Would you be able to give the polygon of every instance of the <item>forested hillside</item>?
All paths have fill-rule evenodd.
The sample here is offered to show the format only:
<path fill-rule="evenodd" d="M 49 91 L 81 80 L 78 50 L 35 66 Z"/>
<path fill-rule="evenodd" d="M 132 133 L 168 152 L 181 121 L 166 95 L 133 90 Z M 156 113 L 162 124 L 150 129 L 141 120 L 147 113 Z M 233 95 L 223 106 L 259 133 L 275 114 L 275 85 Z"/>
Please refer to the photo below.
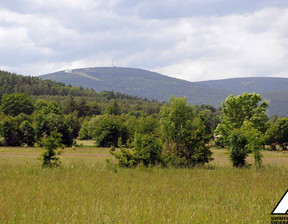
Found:
<path fill-rule="evenodd" d="M 81 87 L 77 87 L 50 80 L 43 80 L 37 77 L 25 76 L 14 74 L 4 71 L 0 71 L 0 97 L 4 94 L 20 93 L 24 93 L 30 95 L 35 99 L 42 99 L 50 101 L 57 101 L 64 109 L 65 106 L 71 99 L 75 101 L 75 108 L 77 103 L 84 100 L 88 103 L 92 104 L 96 104 L 100 111 L 104 112 L 106 107 L 115 101 L 119 104 L 120 111 L 127 113 L 130 111 L 136 111 L 140 110 L 145 111 L 145 113 L 151 114 L 159 111 L 162 103 L 155 101 L 151 101 L 138 97 L 111 91 L 96 92 L 95 90 Z"/>
<path fill-rule="evenodd" d="M 261 93 L 263 99 L 269 101 L 270 105 L 267 111 L 270 116 L 277 114 L 280 116 L 287 116 L 288 112 L 287 108 L 288 102 L 288 79 L 284 78 L 241 78 L 218 80 L 199 82 L 191 82 L 165 76 L 160 74 L 139 69 L 112 67 L 114 68 L 102 67 L 97 68 L 87 68 L 62 71 L 40 76 L 41 79 L 49 79 L 77 86 L 81 86 L 95 89 L 96 91 L 109 90 L 118 91 L 127 94 L 162 101 L 167 101 L 172 96 L 182 97 L 186 96 L 189 103 L 194 105 L 201 104 L 211 105 L 218 108 L 224 100 L 230 95 L 238 95 L 244 92 L 253 93 L 251 92 Z"/>
<path fill-rule="evenodd" d="M 67 86 L 64 84 L 56 81 L 48 80 L 41 80 L 40 78 L 28 76 L 23 76 L 15 74 L 0 70 L 0 94 L 21 93 L 26 93 L 30 95 L 37 95 L 35 96 L 44 95 L 55 95 L 64 96 L 68 95 L 79 96 L 96 96 L 96 92 L 94 90 L 90 90 L 86 88 L 78 87 Z"/>
<path fill-rule="evenodd" d="M 48 79 L 57 81 L 76 86 L 81 86 L 95 89 L 97 91 L 114 91 L 145 98 L 152 100 L 167 101 L 172 96 L 181 97 L 186 96 L 188 101 L 194 105 L 201 104 L 206 104 L 216 106 L 220 106 L 221 102 L 229 95 L 227 92 L 220 89 L 216 89 L 195 83 L 169 77 L 156 73 L 140 69 L 115 67 L 111 68 L 107 67 L 101 68 L 91 68 L 77 69 L 66 71 L 61 71 L 46 75 L 40 76 L 41 79 Z"/>

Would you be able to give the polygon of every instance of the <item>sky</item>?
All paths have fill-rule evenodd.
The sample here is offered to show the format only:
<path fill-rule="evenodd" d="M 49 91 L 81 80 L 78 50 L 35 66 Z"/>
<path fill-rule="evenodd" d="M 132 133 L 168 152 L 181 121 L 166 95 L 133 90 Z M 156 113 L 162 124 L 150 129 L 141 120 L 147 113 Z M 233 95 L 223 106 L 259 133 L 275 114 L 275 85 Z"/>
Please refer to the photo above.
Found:
<path fill-rule="evenodd" d="M 24 75 L 40 75 L 62 70 L 89 67 L 129 67 L 146 69 L 166 75 L 191 81 L 198 81 L 239 77 L 288 77 L 288 0 L 147 0 L 143 1 L 131 0 L 0 0 L 0 69 Z"/>

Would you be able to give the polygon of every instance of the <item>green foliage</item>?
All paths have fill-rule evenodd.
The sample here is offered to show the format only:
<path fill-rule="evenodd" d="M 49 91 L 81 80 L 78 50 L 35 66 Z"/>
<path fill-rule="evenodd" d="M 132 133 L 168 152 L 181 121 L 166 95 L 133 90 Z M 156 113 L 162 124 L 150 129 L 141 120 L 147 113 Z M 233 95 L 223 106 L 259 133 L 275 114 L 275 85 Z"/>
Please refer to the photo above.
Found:
<path fill-rule="evenodd" d="M 63 111 L 59 104 L 60 103 L 58 103 L 54 101 L 50 102 L 39 99 L 35 101 L 34 108 L 35 106 L 35 111 L 39 112 L 43 114 L 47 114 L 52 113 L 62 115 L 63 113 Z"/>
<path fill-rule="evenodd" d="M 275 123 L 276 135 L 276 139 L 278 143 L 279 143 L 283 150 L 285 149 L 287 144 L 288 144 L 288 118 L 279 118 Z"/>
<path fill-rule="evenodd" d="M 27 114 L 29 114 L 28 115 L 32 113 L 34 109 L 33 102 L 31 98 L 25 94 L 19 93 L 15 93 L 13 94 L 9 94 L 11 95 L 5 94 L 3 95 L 1 101 L 1 110 L 5 115 L 16 116 L 22 113 Z"/>
<path fill-rule="evenodd" d="M 57 150 L 58 148 L 63 147 L 62 142 L 61 144 L 62 138 L 61 140 L 62 135 L 61 134 L 54 131 L 46 138 L 44 138 L 42 143 L 44 147 L 45 151 L 40 158 L 42 162 L 42 167 L 48 167 L 53 168 L 51 167 L 56 167 L 60 166 L 60 161 L 58 155 L 61 154 L 61 151 Z"/>
<path fill-rule="evenodd" d="M 65 96 L 69 95 L 78 96 L 95 96 L 96 92 L 93 90 L 89 90 L 85 88 L 80 88 L 76 87 L 68 86 L 62 83 L 49 80 L 42 80 L 38 77 L 24 76 L 8 73 L 10 72 L 0 71 L 0 94 L 25 93 L 31 95 L 37 95 L 35 96 L 44 95 L 52 95 Z"/>
<path fill-rule="evenodd" d="M 239 129 L 234 129 L 229 137 L 230 149 L 229 147 L 230 152 L 230 156 L 229 154 L 230 159 L 232 162 L 234 167 L 242 167 L 246 165 L 246 158 L 248 155 L 248 151 L 246 147 L 247 143 L 247 140 L 243 134 Z"/>
<path fill-rule="evenodd" d="M 264 134 L 268 127 L 267 124 L 268 119 L 266 113 L 266 109 L 268 105 L 267 102 L 263 102 L 259 105 L 261 98 L 259 94 L 254 93 L 250 94 L 246 93 L 241 94 L 243 95 L 235 96 L 229 96 L 222 104 L 222 116 L 220 117 L 221 123 L 216 127 L 215 134 L 221 136 L 221 139 L 225 145 L 229 146 L 229 137 L 232 131 L 236 128 L 241 128 L 245 120 L 246 121 L 251 121 L 257 130 L 261 131 Z"/>
<path fill-rule="evenodd" d="M 269 128 L 267 130 L 265 134 L 266 144 L 269 145 L 271 150 L 276 150 L 276 144 L 278 140 L 277 137 L 278 137 L 277 132 L 277 130 L 275 126 L 275 123 L 270 123 L 272 122 L 268 123 L 269 124 Z"/>
<path fill-rule="evenodd" d="M 162 166 L 164 162 L 162 156 L 162 146 L 161 142 L 156 136 L 152 135 L 142 135 L 138 133 L 135 134 L 134 147 L 131 149 L 125 149 L 122 145 L 121 138 L 119 138 L 118 145 L 120 149 L 120 152 L 116 152 L 113 146 L 112 149 L 111 147 L 110 153 L 115 156 L 115 157 L 118 161 L 119 166 L 128 168 L 132 168 L 137 166 L 137 165 L 141 163 L 146 167 L 150 166 L 154 166 L 158 164 L 162 164 Z"/>
<path fill-rule="evenodd" d="M 79 131 L 81 127 L 81 125 L 78 117 L 78 113 L 76 111 L 73 113 L 68 115 L 64 115 L 64 118 L 68 127 L 71 132 L 72 130 L 72 135 L 75 140 L 78 136 Z"/>
<path fill-rule="evenodd" d="M 135 135 L 134 146 L 133 150 L 135 151 L 134 156 L 136 157 L 138 161 L 143 163 L 145 167 L 152 166 L 163 163 L 162 152 L 162 144 L 161 142 L 155 135 L 151 134 L 142 134 L 136 133 Z"/>
<path fill-rule="evenodd" d="M 88 105 L 88 109 L 89 107 L 88 111 L 89 111 L 87 115 L 90 116 L 97 115 L 101 115 L 101 109 L 99 105 L 97 104 L 99 103 L 93 102 L 89 104 Z"/>
<path fill-rule="evenodd" d="M 27 144 L 29 146 L 33 146 L 35 142 L 35 132 L 33 127 L 29 121 L 22 121 L 24 122 L 20 125 L 20 129 L 22 136 L 22 143 Z"/>
<path fill-rule="evenodd" d="M 87 140 L 91 138 L 91 136 L 89 134 L 88 130 L 88 126 L 89 122 L 88 121 L 84 121 L 82 124 L 81 128 L 79 132 L 79 139 L 82 140 Z"/>
<path fill-rule="evenodd" d="M 119 106 L 117 102 L 118 101 L 116 101 L 112 102 L 109 106 L 108 105 L 105 111 L 105 114 L 116 115 L 120 115 L 121 113 L 120 107 Z"/>
<path fill-rule="evenodd" d="M 16 117 L 6 116 L 8 117 L 4 117 L 0 124 L 0 131 L 1 135 L 4 139 L 4 145 L 9 146 L 20 146 L 22 143 L 22 137 L 21 132 L 19 128 L 20 125 L 18 120 Z"/>
<path fill-rule="evenodd" d="M 121 138 L 119 138 L 118 145 L 120 152 L 116 152 L 115 147 L 113 146 L 111 146 L 110 151 L 111 154 L 117 159 L 118 163 L 119 166 L 122 167 L 128 168 L 132 168 L 136 167 L 139 163 L 138 159 L 134 154 L 136 153 L 131 149 L 125 149 L 122 144 Z"/>
<path fill-rule="evenodd" d="M 78 107 L 78 103 L 76 102 L 74 97 L 71 94 L 66 100 L 64 103 L 64 112 L 67 114 L 74 113 L 72 112 L 77 111 Z"/>
<path fill-rule="evenodd" d="M 221 108 L 217 109 L 209 105 L 201 105 L 199 106 L 197 105 L 195 106 L 196 110 L 197 114 L 198 114 L 205 125 L 205 130 L 208 136 L 209 135 L 211 139 L 213 136 L 214 131 L 220 121 L 219 117 L 221 113 Z"/>
<path fill-rule="evenodd" d="M 253 152 L 255 160 L 255 166 L 260 167 L 262 162 L 261 157 L 262 157 L 260 151 L 266 140 L 265 133 L 269 127 L 268 120 L 266 113 L 267 103 L 263 101 L 260 105 L 261 98 L 259 94 L 252 93 L 253 94 L 244 93 L 236 97 L 234 96 L 229 96 L 222 104 L 223 108 L 222 110 L 221 123 L 216 127 L 215 134 L 221 136 L 217 141 L 224 146 L 228 146 L 230 149 L 230 158 L 232 161 L 234 167 L 241 167 L 245 165 L 245 160 L 249 152 Z"/>
<path fill-rule="evenodd" d="M 255 167 L 259 168 L 262 164 L 262 155 L 260 152 L 262 148 L 265 144 L 265 140 L 266 140 L 265 136 L 262 132 L 258 130 L 252 122 L 247 121 L 246 120 L 241 128 L 241 130 L 247 141 L 246 147 L 248 151 L 248 152 L 252 152 L 254 155 Z"/>
<path fill-rule="evenodd" d="M 41 114 L 41 113 L 36 115 L 35 122 L 35 130 L 38 141 L 39 140 L 45 136 L 49 136 L 53 131 L 55 131 L 61 134 L 62 138 L 62 143 L 67 146 L 71 146 L 73 143 L 73 129 L 68 125 L 67 121 L 63 115 L 53 114 L 55 113 L 45 114 Z"/>
<path fill-rule="evenodd" d="M 205 130 L 205 126 L 201 118 L 194 113 L 193 107 L 189 106 L 186 102 L 186 98 L 177 98 L 171 97 L 170 102 L 171 106 L 164 106 L 161 111 L 161 121 L 160 119 L 161 127 L 162 137 L 165 142 L 164 147 L 165 154 L 169 158 L 180 158 L 181 164 L 187 167 L 193 166 L 197 164 L 201 164 L 208 163 L 211 159 L 212 152 L 206 147 L 206 143 L 210 140 Z"/>
<path fill-rule="evenodd" d="M 97 121 L 96 120 L 97 124 L 92 135 L 98 146 L 103 147 L 117 146 L 118 139 L 121 137 L 125 145 L 128 138 L 128 131 L 127 127 L 121 120 L 119 116 L 111 115 L 103 115 L 102 117 L 101 115 Z"/>

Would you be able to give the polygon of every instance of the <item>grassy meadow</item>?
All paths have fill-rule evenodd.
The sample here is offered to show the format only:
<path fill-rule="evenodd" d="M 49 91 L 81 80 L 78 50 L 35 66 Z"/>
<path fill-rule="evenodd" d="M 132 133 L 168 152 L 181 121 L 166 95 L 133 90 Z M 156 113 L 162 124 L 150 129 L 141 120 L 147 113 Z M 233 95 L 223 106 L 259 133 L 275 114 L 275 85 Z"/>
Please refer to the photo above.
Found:
<path fill-rule="evenodd" d="M 127 169 L 107 167 L 105 160 L 111 157 L 108 149 L 91 147 L 91 142 L 81 142 L 84 147 L 74 149 L 66 149 L 61 156 L 62 166 L 56 169 L 42 169 L 38 158 L 42 150 L 38 148 L 4 147 L 0 148 L 0 223 L 269 223 L 271 212 L 287 189 L 288 185 L 288 152 L 263 152 L 263 160 L 264 168 L 258 171 L 253 168 L 237 169 L 231 167 L 226 150 L 213 150 L 214 161 L 202 167 L 196 167 L 192 169 L 178 169 L 170 168 L 164 169 L 139 167 L 135 169 Z M 248 158 L 249 163 L 253 163 L 253 158 Z"/>

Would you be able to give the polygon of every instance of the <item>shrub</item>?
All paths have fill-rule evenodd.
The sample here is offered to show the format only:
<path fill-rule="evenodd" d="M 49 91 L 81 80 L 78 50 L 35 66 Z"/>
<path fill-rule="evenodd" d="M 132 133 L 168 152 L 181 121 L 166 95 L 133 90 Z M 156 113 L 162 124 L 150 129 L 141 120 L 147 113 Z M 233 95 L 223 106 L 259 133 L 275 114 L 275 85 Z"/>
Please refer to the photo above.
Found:
<path fill-rule="evenodd" d="M 147 167 L 150 166 L 154 166 L 158 164 L 162 164 L 162 166 L 164 162 L 162 156 L 162 145 L 159 139 L 157 138 L 153 135 L 147 135 L 135 134 L 134 147 L 135 148 L 130 149 L 126 149 L 122 147 L 121 138 L 119 139 L 118 145 L 120 148 L 120 152 L 116 152 L 114 147 L 111 147 L 110 153 L 115 156 L 115 157 L 118 161 L 119 166 L 124 167 L 131 168 L 136 167 L 139 163 L 143 163 L 143 165 Z"/>
<path fill-rule="evenodd" d="M 243 135 L 240 130 L 237 129 L 233 131 L 230 136 L 230 159 L 232 162 L 234 167 L 242 167 L 246 165 L 246 157 L 248 156 L 248 152 L 246 149 L 247 140 L 246 139 Z"/>
<path fill-rule="evenodd" d="M 45 139 L 42 140 L 43 142 L 44 147 L 45 151 L 40 158 L 42 162 L 42 167 L 56 167 L 60 166 L 60 161 L 58 155 L 62 154 L 61 153 L 61 151 L 57 150 L 58 148 L 63 147 L 62 142 L 61 144 L 62 138 L 61 140 L 62 135 L 59 133 L 55 132 L 51 132 L 50 136 Z"/>

